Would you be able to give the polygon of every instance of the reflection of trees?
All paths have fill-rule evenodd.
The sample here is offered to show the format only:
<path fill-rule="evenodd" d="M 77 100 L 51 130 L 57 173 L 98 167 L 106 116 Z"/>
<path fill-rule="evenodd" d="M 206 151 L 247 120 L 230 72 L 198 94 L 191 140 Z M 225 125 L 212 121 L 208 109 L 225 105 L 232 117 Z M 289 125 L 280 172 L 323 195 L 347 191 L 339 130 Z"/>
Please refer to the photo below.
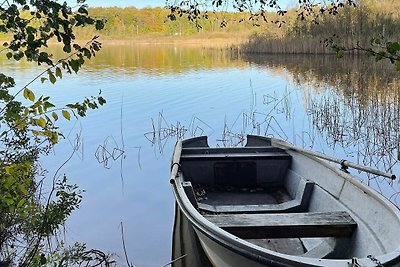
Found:
<path fill-rule="evenodd" d="M 232 58 L 229 53 L 223 50 L 213 49 L 203 49 L 198 47 L 167 45 L 158 45 L 140 44 L 138 45 L 111 45 L 103 48 L 101 54 L 93 60 L 93 63 L 88 67 L 97 69 L 106 68 L 122 68 L 126 69 L 128 74 L 133 74 L 152 73 L 156 74 L 163 73 L 178 73 L 202 69 L 223 68 L 236 66 L 235 67 L 243 66 L 247 63 Z"/>
<path fill-rule="evenodd" d="M 328 137 L 332 145 L 338 144 L 345 148 L 348 147 L 353 147 L 357 148 L 357 155 L 358 161 L 365 165 L 369 165 L 384 166 L 385 170 L 391 168 L 396 162 L 396 158 L 395 154 L 399 146 L 399 114 L 400 112 L 398 104 L 388 102 L 383 102 L 378 99 L 373 99 L 366 105 L 362 107 L 356 102 L 350 102 L 346 103 L 338 96 L 327 96 L 316 100 L 312 100 L 309 106 L 310 115 L 312 120 L 313 126 Z"/>
<path fill-rule="evenodd" d="M 385 95 L 397 94 L 399 86 L 399 74 L 388 62 L 375 62 L 374 58 L 370 58 L 359 56 L 350 56 L 340 59 L 335 56 L 315 56 L 293 55 L 285 56 L 271 55 L 261 56 L 243 55 L 244 59 L 261 66 L 265 66 L 271 69 L 286 70 L 291 74 L 295 83 L 299 85 L 311 84 L 315 94 L 324 92 L 326 88 L 334 88 L 351 98 L 355 97 L 361 102 L 367 101 L 372 97 L 376 97 L 376 94 Z"/>
<path fill-rule="evenodd" d="M 238 68 L 248 66 L 247 62 L 232 56 L 230 51 L 223 49 L 202 48 L 198 46 L 165 44 L 164 45 L 144 44 L 131 44 L 110 44 L 104 45 L 101 51 L 98 55 L 85 65 L 85 69 L 99 71 L 104 70 L 108 72 L 114 69 L 124 69 L 125 74 L 132 75 L 138 75 L 147 74 L 160 75 L 160 73 L 171 74 L 175 74 L 204 69 L 220 69 L 233 67 Z M 50 46 L 49 53 L 53 54 L 55 59 L 61 58 L 66 55 L 62 51 L 62 47 L 58 46 Z M 32 63 L 21 60 L 18 64 L 18 70 L 27 69 L 32 68 Z M 4 57 L 0 59 L 0 66 L 6 66 L 11 63 Z"/>
<path fill-rule="evenodd" d="M 312 57 L 308 56 L 269 56 L 253 58 L 246 56 L 249 61 L 273 69 L 284 69 L 288 71 L 296 84 L 308 90 L 313 90 L 313 97 L 306 98 L 306 103 L 313 126 L 321 133 L 325 135 L 327 140 L 333 146 L 340 145 L 345 148 L 350 147 L 356 148 L 358 152 L 357 158 L 360 163 L 367 165 L 382 166 L 386 169 L 391 169 L 397 160 L 396 156 L 399 146 L 400 112 L 400 97 L 399 74 L 389 65 L 382 63 L 377 63 L 365 57 L 349 57 L 341 60 L 335 57 L 319 56 Z"/>

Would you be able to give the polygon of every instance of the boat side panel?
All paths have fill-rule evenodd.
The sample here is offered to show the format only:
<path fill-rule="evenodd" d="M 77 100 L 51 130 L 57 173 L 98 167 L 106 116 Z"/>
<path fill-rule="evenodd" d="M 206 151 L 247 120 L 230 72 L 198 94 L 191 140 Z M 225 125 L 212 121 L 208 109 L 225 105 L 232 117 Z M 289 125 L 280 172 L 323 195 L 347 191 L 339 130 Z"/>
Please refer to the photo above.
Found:
<path fill-rule="evenodd" d="M 202 233 L 202 232 L 195 229 L 195 231 L 206 254 L 214 266 L 223 267 L 243 266 L 250 267 L 263 267 L 267 266 L 274 267 L 288 267 L 288 265 L 277 265 L 273 264 L 267 265 L 254 261 L 230 250 L 211 239 L 207 236 Z"/>
<path fill-rule="evenodd" d="M 381 249 L 380 243 L 363 221 L 361 221 L 355 213 L 349 209 L 339 201 L 335 201 L 331 195 L 326 191 L 315 184 L 312 196 L 310 200 L 309 211 L 314 212 L 329 211 L 333 211 L 344 210 L 348 212 L 357 223 L 357 227 L 354 232 L 352 238 L 347 239 L 347 243 L 346 250 L 341 251 L 346 253 L 336 256 L 339 257 L 345 257 L 349 258 L 356 257 L 365 257 L 370 254 L 374 254 L 377 255 L 383 253 Z M 341 243 L 344 245 L 344 242 Z"/>
<path fill-rule="evenodd" d="M 181 167 L 185 177 L 189 181 L 193 183 L 204 184 L 213 186 L 218 184 L 229 185 L 228 172 L 231 172 L 232 166 L 243 166 L 239 173 L 243 176 L 233 180 L 243 181 L 243 186 L 257 186 L 282 185 L 291 161 L 289 156 L 285 158 L 271 158 L 267 160 L 261 159 L 237 159 L 233 160 L 229 158 L 213 159 L 189 160 L 181 159 Z M 223 173 L 225 169 L 227 173 Z M 237 184 L 229 184 L 233 186 Z M 224 168 L 224 163 L 227 167 Z"/>
<path fill-rule="evenodd" d="M 175 216 L 173 232 L 172 253 L 171 261 L 172 261 L 171 267 L 212 267 L 212 266 L 204 252 L 194 231 L 192 226 L 186 217 L 182 213 L 182 212 L 176 204 L 175 206 Z"/>
<path fill-rule="evenodd" d="M 386 209 L 382 202 L 375 198 L 370 192 L 364 191 L 353 184 L 349 182 L 347 182 L 344 187 L 340 196 L 340 201 L 344 203 L 349 209 L 357 212 L 357 216 L 370 227 L 376 238 L 380 240 L 381 246 L 386 253 L 396 249 L 398 247 L 400 238 L 400 225 L 399 218 L 390 209 Z"/>
<path fill-rule="evenodd" d="M 305 156 L 295 152 L 289 151 L 287 152 L 292 155 L 292 160 L 291 169 L 297 174 L 318 184 L 323 188 L 327 190 L 330 194 L 338 199 L 342 189 L 345 182 L 344 179 L 338 177 L 337 173 L 329 169 L 317 162 Z"/>

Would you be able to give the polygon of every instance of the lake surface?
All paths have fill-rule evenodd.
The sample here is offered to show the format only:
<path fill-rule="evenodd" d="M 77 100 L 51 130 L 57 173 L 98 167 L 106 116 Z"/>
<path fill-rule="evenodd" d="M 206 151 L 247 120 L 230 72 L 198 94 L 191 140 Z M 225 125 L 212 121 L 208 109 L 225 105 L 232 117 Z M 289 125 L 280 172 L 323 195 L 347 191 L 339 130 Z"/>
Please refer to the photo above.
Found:
<path fill-rule="evenodd" d="M 174 207 L 174 201 L 169 182 L 170 160 L 174 144 L 179 138 L 203 135 L 209 136 L 210 145 L 228 146 L 245 144 L 245 134 L 272 135 L 289 141 L 296 145 L 359 163 L 400 174 L 398 161 L 400 118 L 400 76 L 393 67 L 364 58 L 346 57 L 340 60 L 333 57 L 239 55 L 221 50 L 212 50 L 190 47 L 145 45 L 133 46 L 106 46 L 78 75 L 66 75 L 54 85 L 36 83 L 29 87 L 37 93 L 49 94 L 57 105 L 70 103 L 101 92 L 108 102 L 99 110 L 89 112 L 87 117 L 61 125 L 66 137 L 49 156 L 40 160 L 51 178 L 72 152 L 74 157 L 59 171 L 85 190 L 83 202 L 80 209 L 74 213 L 66 226 L 67 242 L 84 241 L 89 246 L 113 253 L 121 265 L 125 265 L 121 231 L 123 226 L 125 246 L 130 262 L 137 266 L 162 266 L 170 261 Z M 1 60 L 2 72 L 17 76 L 19 88 L 41 71 L 38 67 L 25 62 L 15 63 Z M 398 205 L 399 183 L 391 184 L 383 178 L 360 174 L 362 179 Z"/>

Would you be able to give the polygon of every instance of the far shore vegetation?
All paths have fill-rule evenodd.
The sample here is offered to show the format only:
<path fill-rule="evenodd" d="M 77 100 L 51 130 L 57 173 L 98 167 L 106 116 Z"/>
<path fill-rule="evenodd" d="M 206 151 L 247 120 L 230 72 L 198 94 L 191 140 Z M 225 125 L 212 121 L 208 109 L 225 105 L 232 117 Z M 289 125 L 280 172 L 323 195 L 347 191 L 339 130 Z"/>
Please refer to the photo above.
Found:
<path fill-rule="evenodd" d="M 364 46 L 369 45 L 371 38 L 381 38 L 382 42 L 390 40 L 398 40 L 400 36 L 400 1 L 394 0 L 359 0 L 356 7 L 346 7 L 335 15 L 323 14 L 318 17 L 316 23 L 309 18 L 303 21 L 299 19 L 295 10 L 289 10 L 284 19 L 284 23 L 277 24 L 272 22 L 280 18 L 274 11 L 268 14 L 269 22 L 249 20 L 249 13 L 237 12 L 210 12 L 207 18 L 199 18 L 198 24 L 202 27 L 196 27 L 196 24 L 185 17 L 178 17 L 172 22 L 168 17 L 170 10 L 162 8 L 147 8 L 139 9 L 134 7 L 120 8 L 88 8 L 90 16 L 106 21 L 105 26 L 101 31 L 96 31 L 94 27 L 77 27 L 74 32 L 78 40 L 90 40 L 94 34 L 101 36 L 101 42 L 107 45 L 115 45 L 137 43 L 169 44 L 192 45 L 204 47 L 233 47 L 247 53 L 294 54 L 329 54 L 336 53 L 323 41 L 334 36 L 344 47 L 353 47 L 359 44 Z M 0 40 L 4 39 L 0 34 Z"/>
<path fill-rule="evenodd" d="M 89 14 L 94 17 L 106 20 L 105 28 L 98 32 L 102 42 L 109 45 L 116 44 L 143 43 L 176 44 L 195 45 L 205 47 L 240 47 L 241 52 L 254 53 L 291 54 L 329 54 L 335 52 L 323 42 L 333 36 L 345 47 L 353 47 L 359 44 L 368 47 L 372 38 L 379 38 L 383 41 L 399 40 L 400 16 L 400 1 L 392 0 L 361 0 L 357 2 L 357 7 L 345 7 L 338 15 L 323 14 L 318 17 L 316 23 L 310 19 L 300 20 L 294 10 L 289 10 L 285 17 L 285 22 L 278 25 L 272 22 L 266 23 L 262 21 L 256 22 L 249 20 L 249 14 L 237 12 L 210 12 L 207 19 L 199 18 L 200 29 L 185 17 L 177 17 L 175 21 L 168 20 L 169 9 L 160 8 L 150 8 L 138 9 L 134 7 L 120 8 L 89 8 Z M 78 39 L 85 40 L 90 38 L 95 32 L 94 28 L 87 27 L 83 28 L 77 28 L 75 32 Z M 279 17 L 276 13 L 269 13 L 269 20 L 274 21 Z"/>

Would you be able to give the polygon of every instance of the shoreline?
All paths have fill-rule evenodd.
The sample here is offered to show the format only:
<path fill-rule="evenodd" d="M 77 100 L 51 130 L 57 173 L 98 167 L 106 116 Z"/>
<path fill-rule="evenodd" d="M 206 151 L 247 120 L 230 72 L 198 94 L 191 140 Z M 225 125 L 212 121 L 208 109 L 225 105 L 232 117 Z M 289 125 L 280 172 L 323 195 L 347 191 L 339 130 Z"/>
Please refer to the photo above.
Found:
<path fill-rule="evenodd" d="M 129 38 L 119 38 L 113 39 L 107 36 L 100 36 L 97 40 L 103 45 L 111 46 L 126 45 L 181 45 L 198 47 L 213 48 L 228 48 L 232 46 L 237 46 L 241 45 L 249 40 L 249 34 L 242 34 L 239 36 L 232 36 L 217 34 L 213 35 L 204 35 L 182 36 L 166 36 L 154 35 L 156 36 L 148 35 L 139 37 Z M 76 42 L 81 43 L 86 42 L 90 39 L 78 38 L 77 37 Z"/>

